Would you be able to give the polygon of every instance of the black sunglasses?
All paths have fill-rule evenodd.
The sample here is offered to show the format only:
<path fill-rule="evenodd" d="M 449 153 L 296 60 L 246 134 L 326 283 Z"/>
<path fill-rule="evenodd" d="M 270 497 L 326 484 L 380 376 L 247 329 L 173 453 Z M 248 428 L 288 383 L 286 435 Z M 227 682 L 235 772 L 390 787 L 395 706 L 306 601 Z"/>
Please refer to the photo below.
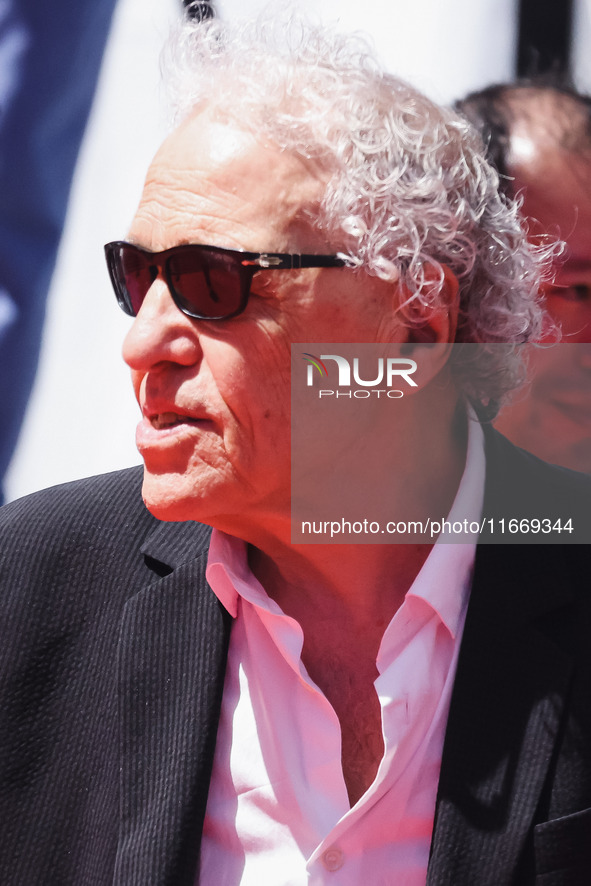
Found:
<path fill-rule="evenodd" d="M 294 255 L 278 253 L 255 253 L 202 245 L 182 245 L 160 252 L 152 252 L 123 241 L 114 241 L 104 247 L 110 276 L 120 307 L 131 316 L 137 316 L 146 295 L 158 275 L 165 281 L 176 305 L 186 315 L 195 319 L 217 320 L 230 319 L 245 310 L 248 301 L 253 274 L 261 270 L 343 267 L 344 260 L 335 256 L 319 255 Z"/>

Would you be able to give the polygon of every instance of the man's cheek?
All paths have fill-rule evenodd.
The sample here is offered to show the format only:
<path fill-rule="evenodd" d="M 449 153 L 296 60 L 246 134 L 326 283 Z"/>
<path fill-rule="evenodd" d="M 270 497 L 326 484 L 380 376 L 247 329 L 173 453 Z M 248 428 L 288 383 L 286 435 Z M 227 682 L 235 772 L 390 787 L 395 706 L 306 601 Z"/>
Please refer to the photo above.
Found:
<path fill-rule="evenodd" d="M 568 351 L 563 349 L 561 345 L 555 343 L 550 345 L 534 346 L 531 350 L 530 358 L 528 362 L 528 376 L 531 380 L 531 391 L 533 396 L 541 399 L 549 397 L 553 390 L 558 390 L 568 386 L 573 370 Z"/>

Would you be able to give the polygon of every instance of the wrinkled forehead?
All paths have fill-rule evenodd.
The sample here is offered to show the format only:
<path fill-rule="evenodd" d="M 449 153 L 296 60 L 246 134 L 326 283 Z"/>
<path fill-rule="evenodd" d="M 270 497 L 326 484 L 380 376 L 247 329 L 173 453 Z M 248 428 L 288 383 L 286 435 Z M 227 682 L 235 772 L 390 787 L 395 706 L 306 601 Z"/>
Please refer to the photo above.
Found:
<path fill-rule="evenodd" d="M 181 242 L 209 242 L 202 238 L 208 235 L 212 244 L 256 251 L 319 251 L 326 246 L 317 226 L 319 211 L 326 188 L 327 174 L 317 163 L 280 148 L 270 140 L 260 137 L 228 119 L 216 108 L 208 107 L 191 115 L 166 140 L 157 153 L 149 170 L 139 208 L 131 230 L 132 236 L 151 248 L 163 249 Z"/>

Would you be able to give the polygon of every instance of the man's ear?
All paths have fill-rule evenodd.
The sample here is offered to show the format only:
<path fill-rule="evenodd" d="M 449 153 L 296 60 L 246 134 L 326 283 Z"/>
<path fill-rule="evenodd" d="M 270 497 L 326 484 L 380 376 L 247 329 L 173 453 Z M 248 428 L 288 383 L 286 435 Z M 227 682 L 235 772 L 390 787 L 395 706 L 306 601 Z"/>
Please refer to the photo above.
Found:
<path fill-rule="evenodd" d="M 442 287 L 437 297 L 437 307 L 426 306 L 418 299 L 413 299 L 400 311 L 400 315 L 406 318 L 406 341 L 401 348 L 401 354 L 415 360 L 418 368 L 415 378 L 418 383 L 418 390 L 424 387 L 440 374 L 447 364 L 455 340 L 459 311 L 459 285 L 456 275 L 446 266 L 441 264 L 440 268 L 425 269 L 425 286 L 434 285 Z M 404 304 L 405 291 L 401 290 L 401 304 Z M 441 275 L 443 273 L 443 282 L 441 286 Z"/>
<path fill-rule="evenodd" d="M 404 315 L 408 318 L 408 336 L 407 340 L 409 344 L 421 344 L 454 343 L 458 321 L 459 307 L 459 285 L 456 275 L 445 265 L 440 265 L 438 269 L 425 267 L 425 288 L 441 285 L 441 272 L 443 276 L 443 282 L 437 298 L 438 306 L 425 306 L 419 298 L 413 299 L 403 310 Z M 401 304 L 404 304 L 405 292 L 401 290 Z"/>

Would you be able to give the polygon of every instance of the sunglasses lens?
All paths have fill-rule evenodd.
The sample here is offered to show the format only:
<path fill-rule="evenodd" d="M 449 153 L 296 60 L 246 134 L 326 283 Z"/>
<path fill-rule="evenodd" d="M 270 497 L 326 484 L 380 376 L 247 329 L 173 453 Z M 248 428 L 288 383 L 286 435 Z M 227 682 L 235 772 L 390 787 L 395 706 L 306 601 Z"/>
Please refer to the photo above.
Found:
<path fill-rule="evenodd" d="M 117 243 L 107 248 L 107 255 L 108 267 L 120 307 L 129 315 L 136 316 L 140 309 L 146 295 L 157 275 L 157 269 L 150 265 L 147 255 L 132 245 L 123 243 Z"/>
<path fill-rule="evenodd" d="M 178 306 L 189 316 L 201 319 L 222 319 L 234 315 L 243 307 L 243 292 L 241 266 L 234 256 L 203 248 L 181 247 L 167 259 L 167 280 L 173 291 L 173 295 Z"/>
<path fill-rule="evenodd" d="M 151 253 L 133 245 L 120 241 L 109 244 L 105 247 L 109 272 L 120 307 L 131 316 L 137 315 L 148 292 L 160 272 L 165 279 L 175 303 L 186 315 L 198 319 L 225 319 L 241 312 L 246 305 L 251 274 L 241 263 L 240 256 L 224 250 L 201 246 L 180 246 L 162 253 Z"/>

